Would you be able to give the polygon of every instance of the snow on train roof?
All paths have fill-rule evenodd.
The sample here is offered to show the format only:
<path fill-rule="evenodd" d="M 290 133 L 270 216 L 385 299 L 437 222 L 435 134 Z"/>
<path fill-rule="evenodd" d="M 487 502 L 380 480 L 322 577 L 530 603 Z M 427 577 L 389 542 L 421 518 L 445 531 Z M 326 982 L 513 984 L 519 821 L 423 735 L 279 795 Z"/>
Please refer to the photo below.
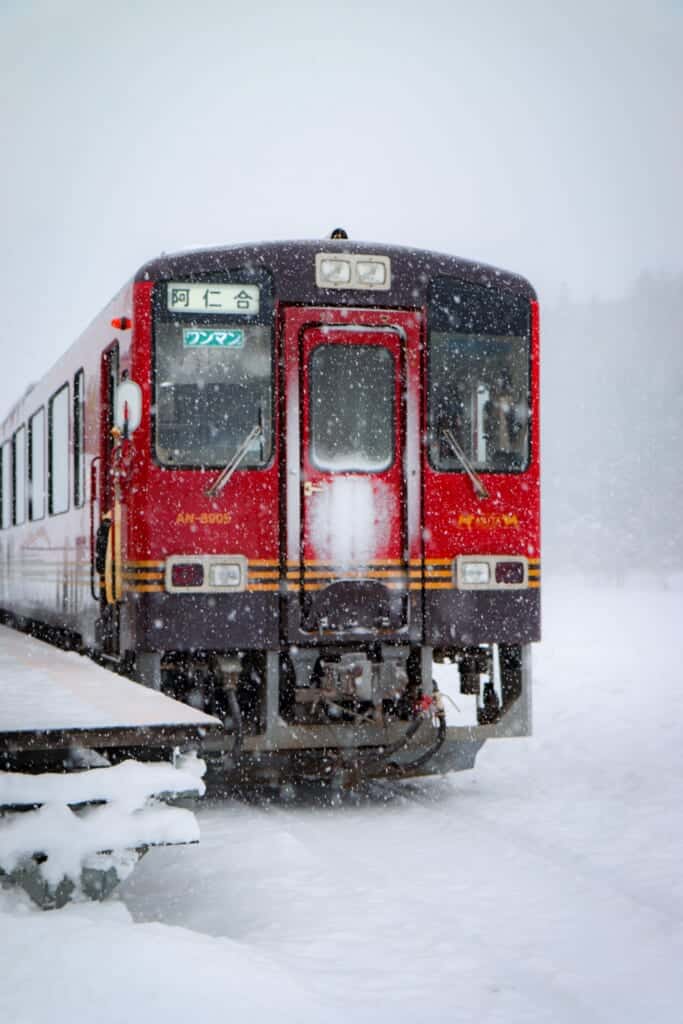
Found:
<path fill-rule="evenodd" d="M 217 719 L 116 674 L 73 652 L 65 652 L 4 626 L 0 626 L 0 738 L 3 733 L 157 727 L 216 727 L 220 725 Z"/>

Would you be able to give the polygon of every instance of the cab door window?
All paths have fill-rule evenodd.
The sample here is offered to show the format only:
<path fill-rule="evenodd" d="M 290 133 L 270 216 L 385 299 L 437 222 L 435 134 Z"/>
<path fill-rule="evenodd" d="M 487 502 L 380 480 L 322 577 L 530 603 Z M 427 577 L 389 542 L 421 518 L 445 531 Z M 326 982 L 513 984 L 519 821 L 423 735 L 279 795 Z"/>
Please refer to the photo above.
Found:
<path fill-rule="evenodd" d="M 377 345 L 321 345 L 311 353 L 309 370 L 310 388 L 311 461 L 318 469 L 331 472 L 382 472 L 393 463 L 394 423 L 394 362 L 392 354 L 385 348 Z"/>

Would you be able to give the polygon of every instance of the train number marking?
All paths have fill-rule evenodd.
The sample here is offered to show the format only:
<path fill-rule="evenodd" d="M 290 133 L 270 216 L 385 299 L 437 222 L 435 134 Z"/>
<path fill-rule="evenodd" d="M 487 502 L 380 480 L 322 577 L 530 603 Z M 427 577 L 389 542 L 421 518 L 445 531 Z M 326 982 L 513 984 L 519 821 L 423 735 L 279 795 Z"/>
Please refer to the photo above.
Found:
<path fill-rule="evenodd" d="M 181 525 L 200 525 L 204 526 L 211 525 L 226 525 L 230 523 L 232 519 L 232 515 L 228 512 L 206 512 L 197 514 L 188 512 L 179 512 L 176 517 L 175 523 Z"/>

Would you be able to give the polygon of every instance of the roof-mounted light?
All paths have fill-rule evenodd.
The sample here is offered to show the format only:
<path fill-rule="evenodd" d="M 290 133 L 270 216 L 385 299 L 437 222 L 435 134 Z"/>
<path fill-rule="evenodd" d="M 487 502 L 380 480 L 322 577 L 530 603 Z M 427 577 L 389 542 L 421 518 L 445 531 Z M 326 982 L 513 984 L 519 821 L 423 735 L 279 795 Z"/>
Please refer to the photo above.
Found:
<path fill-rule="evenodd" d="M 389 290 L 391 286 L 391 263 L 389 257 L 377 255 L 357 255 L 345 253 L 318 253 L 315 258 L 316 276 L 316 284 L 319 288 L 328 289 Z"/>
<path fill-rule="evenodd" d="M 349 260 L 329 257 L 320 261 L 318 268 L 318 274 L 320 286 L 335 287 L 346 286 L 350 284 L 351 278 L 351 264 Z"/>
<path fill-rule="evenodd" d="M 380 287 L 385 285 L 387 274 L 387 266 L 384 261 L 376 260 L 359 260 L 356 264 L 356 273 L 359 282 L 367 287 Z"/>

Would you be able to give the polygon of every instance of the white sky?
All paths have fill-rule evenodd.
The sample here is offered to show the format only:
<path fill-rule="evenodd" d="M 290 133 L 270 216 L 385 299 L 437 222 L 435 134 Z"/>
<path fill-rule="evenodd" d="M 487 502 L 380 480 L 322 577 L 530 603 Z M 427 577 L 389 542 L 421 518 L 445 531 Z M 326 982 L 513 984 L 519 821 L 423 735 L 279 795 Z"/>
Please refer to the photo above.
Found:
<path fill-rule="evenodd" d="M 272 238 L 321 236 L 340 223 L 356 238 L 416 245 L 502 265 L 527 275 L 550 301 L 565 284 L 574 297 L 620 294 L 642 270 L 681 270 L 683 143 L 683 0 L 545 3 L 528 0 L 470 3 L 459 0 L 321 3 L 170 2 L 0 1 L 0 105 L 3 311 L 0 416 L 31 378 L 52 362 L 139 264 L 163 250 Z"/>

